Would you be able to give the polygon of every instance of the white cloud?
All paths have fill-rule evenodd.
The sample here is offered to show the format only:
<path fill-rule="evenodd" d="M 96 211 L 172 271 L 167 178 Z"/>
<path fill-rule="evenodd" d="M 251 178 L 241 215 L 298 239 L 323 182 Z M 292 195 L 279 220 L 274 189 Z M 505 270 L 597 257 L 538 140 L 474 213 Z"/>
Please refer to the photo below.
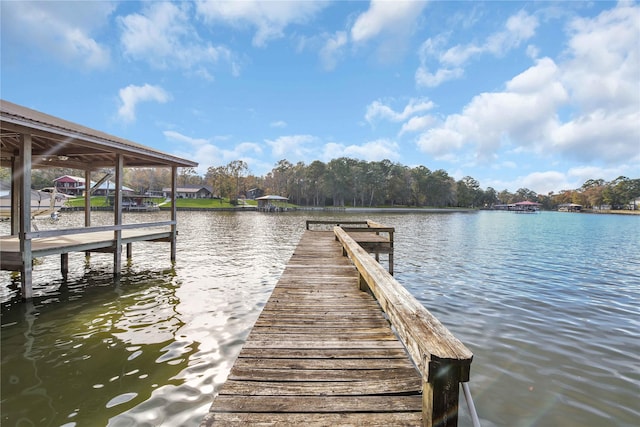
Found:
<path fill-rule="evenodd" d="M 170 130 L 168 130 L 163 132 L 163 133 L 167 139 L 177 142 L 187 143 L 193 146 L 197 147 L 202 146 L 209 143 L 208 139 L 200 138 L 194 138 L 186 136 L 178 132 Z"/>
<path fill-rule="evenodd" d="M 272 149 L 272 154 L 278 158 L 284 158 L 288 157 L 295 158 L 304 158 L 310 150 L 306 145 L 316 140 L 316 138 L 310 135 L 292 135 L 288 136 L 282 136 L 274 140 L 264 140 Z"/>
<path fill-rule="evenodd" d="M 253 38 L 253 46 L 264 47 L 268 41 L 282 37 L 287 26 L 294 24 L 302 24 L 311 20 L 320 10 L 326 6 L 326 2 L 308 1 L 299 1 L 295 2 L 283 1 L 268 2 L 256 0 L 234 1 L 217 1 L 199 0 L 196 4 L 198 14 L 208 23 L 223 22 L 238 27 L 250 26 L 256 28 L 256 32 Z"/>
<path fill-rule="evenodd" d="M 284 128 L 288 125 L 287 124 L 285 121 L 279 120 L 280 121 L 275 121 L 270 123 L 270 127 L 275 128 Z"/>
<path fill-rule="evenodd" d="M 373 102 L 367 106 L 367 110 L 365 116 L 367 122 L 372 123 L 378 119 L 383 119 L 395 122 L 401 122 L 407 120 L 412 116 L 432 109 L 434 106 L 433 102 L 426 99 L 413 99 L 413 97 L 401 112 L 397 112 L 387 105 L 378 100 Z"/>
<path fill-rule="evenodd" d="M 118 116 L 123 120 L 127 122 L 131 122 L 135 121 L 136 115 L 135 111 L 138 103 L 142 102 L 153 101 L 161 103 L 165 103 L 170 100 L 170 96 L 162 87 L 146 84 L 143 86 L 130 85 L 124 88 L 119 90 L 119 96 L 122 104 L 118 111 Z"/>
<path fill-rule="evenodd" d="M 223 46 L 214 46 L 210 43 L 203 42 L 190 21 L 191 8 L 189 3 L 152 2 L 147 4 L 141 14 L 137 13 L 118 18 L 121 30 L 121 42 L 125 55 L 133 59 L 146 61 L 155 67 L 161 68 L 172 67 L 186 69 L 194 69 L 195 74 L 203 77 L 208 80 L 213 79 L 206 67 L 221 61 L 228 61 L 231 65 L 232 73 L 236 74 L 239 66 L 235 61 L 231 51 Z"/>
<path fill-rule="evenodd" d="M 524 42 L 533 37 L 539 24 L 538 19 L 534 16 L 530 15 L 524 11 L 520 11 L 515 15 L 509 17 L 505 25 L 505 30 L 492 35 L 487 39 L 485 45 L 480 49 L 491 53 L 496 56 L 501 56 L 513 49 L 518 47 Z"/>
<path fill-rule="evenodd" d="M 476 161 L 503 162 L 502 154 L 507 150 L 514 153 L 529 153 L 537 159 L 560 159 L 619 170 L 622 164 L 640 164 L 640 51 L 637 46 L 640 39 L 637 23 L 640 19 L 640 8 L 621 3 L 617 8 L 603 12 L 598 17 L 576 19 L 570 23 L 568 47 L 561 55 L 562 62 L 555 63 L 551 58 L 541 58 L 532 66 L 506 83 L 504 91 L 484 93 L 475 96 L 459 113 L 448 116 L 439 124 L 421 134 L 417 142 L 420 149 L 439 159 L 459 161 L 463 147 L 474 147 Z M 566 177 L 564 182 L 568 185 L 573 183 Z M 539 177 L 531 174 L 530 182 Z"/>
<path fill-rule="evenodd" d="M 623 112 L 600 110 L 579 117 L 558 127 L 550 135 L 554 149 L 567 157 L 586 162 L 590 162 L 596 160 L 611 164 L 630 160 L 640 162 L 640 111 L 632 112 Z"/>
<path fill-rule="evenodd" d="M 22 55 L 34 49 L 71 66 L 81 65 L 86 68 L 105 68 L 110 62 L 110 49 L 95 39 L 92 35 L 108 24 L 108 18 L 115 9 L 115 4 L 110 2 L 18 2 L 8 1 L 2 3 L 1 24 L 2 22 L 3 54 Z"/>
<path fill-rule="evenodd" d="M 575 185 L 564 187 L 558 187 L 565 189 L 581 187 L 588 179 L 603 179 L 606 181 L 610 181 L 620 176 L 637 177 L 638 171 L 637 163 L 633 164 L 627 163 L 621 163 L 607 167 L 593 166 L 594 165 L 574 167 L 568 170 L 567 175 L 575 184 Z"/>
<path fill-rule="evenodd" d="M 640 162 L 640 70 L 640 33 L 638 25 L 640 21 L 640 7 L 621 2 L 616 8 L 602 12 L 599 16 L 591 19 L 579 18 L 572 21 L 568 29 L 570 37 L 567 50 L 562 54 L 569 59 L 561 65 L 562 82 L 569 90 L 576 111 L 570 121 L 562 124 L 550 135 L 553 149 L 568 157 L 588 162 L 599 161 L 609 165 L 620 164 L 630 161 Z"/>
<path fill-rule="evenodd" d="M 208 168 L 212 166 L 220 166 L 225 165 L 234 160 L 241 160 L 253 165 L 261 163 L 260 158 L 263 152 L 262 147 L 258 144 L 250 142 L 242 142 L 231 148 L 221 148 L 212 142 L 216 140 L 224 140 L 228 137 L 215 137 L 211 139 L 190 137 L 175 131 L 168 130 L 163 132 L 166 139 L 179 147 L 174 154 L 186 158 L 197 159 L 199 165 L 197 169 L 198 173 L 202 175 L 206 174 Z M 187 147 L 183 146 L 187 143 Z"/>
<path fill-rule="evenodd" d="M 534 36 L 538 21 L 536 17 L 528 14 L 523 10 L 508 18 L 504 30 L 488 36 L 484 43 L 480 45 L 470 44 L 465 46 L 457 45 L 442 53 L 439 58 L 441 63 L 448 66 L 461 66 L 467 63 L 471 57 L 486 53 L 489 53 L 495 56 L 501 56 L 513 49 L 518 47 L 524 42 Z"/>
<path fill-rule="evenodd" d="M 477 158 L 490 159 L 504 145 L 517 145 L 530 148 L 539 147 L 558 125 L 556 114 L 557 109 L 567 102 L 568 96 L 562 85 L 558 82 L 559 74 L 556 64 L 548 58 L 542 58 L 534 66 L 507 82 L 505 92 L 483 93 L 475 97 L 464 109 L 462 113 L 449 116 L 440 126 L 421 135 L 418 144 L 421 149 L 438 157 L 447 156 L 467 145 L 472 144 L 476 146 Z"/>
<path fill-rule="evenodd" d="M 368 41 L 377 41 L 376 52 L 378 60 L 382 62 L 390 62 L 398 59 L 407 51 L 408 41 L 418 26 L 422 11 L 428 3 L 424 1 L 401 1 L 371 0 L 368 10 L 358 16 L 350 30 L 350 38 L 356 47 L 364 46 Z"/>
<path fill-rule="evenodd" d="M 457 79 L 464 75 L 464 67 L 472 57 L 487 54 L 499 57 L 516 48 L 535 35 L 535 31 L 538 25 L 538 18 L 521 11 L 507 19 L 504 30 L 489 35 L 482 44 L 457 45 L 445 50 L 443 46 L 446 44 L 447 40 L 445 36 L 427 39 L 420 48 L 419 53 L 421 64 L 417 70 L 415 76 L 416 84 L 420 87 L 435 87 L 447 81 Z M 432 59 L 438 64 L 433 67 L 436 71 L 431 71 L 428 64 Z"/>
<path fill-rule="evenodd" d="M 499 191 L 506 188 L 510 189 L 514 191 L 519 188 L 527 188 L 532 190 L 541 195 L 545 195 L 551 192 L 580 188 L 588 179 L 603 179 L 606 181 L 610 181 L 620 176 L 634 176 L 633 173 L 637 173 L 637 168 L 634 168 L 627 164 L 624 164 L 611 167 L 583 166 L 571 168 L 565 171 L 553 170 L 533 172 L 523 176 L 519 176 L 514 179 L 509 181 L 493 180 L 487 182 L 487 186 L 490 186 Z"/>
<path fill-rule="evenodd" d="M 447 81 L 457 79 L 463 76 L 464 72 L 463 68 L 454 68 L 452 69 L 440 68 L 434 73 L 429 72 L 425 66 L 422 66 L 417 69 L 415 77 L 417 85 L 421 87 L 436 87 Z"/>
<path fill-rule="evenodd" d="M 334 35 L 328 37 L 323 47 L 321 48 L 319 53 L 321 61 L 325 70 L 333 70 L 336 66 L 338 60 L 342 55 L 344 49 L 348 42 L 347 33 L 343 31 L 337 31 Z"/>
<path fill-rule="evenodd" d="M 430 126 L 434 124 L 436 120 L 433 116 L 427 115 L 422 116 L 418 116 L 412 117 L 405 123 L 403 125 L 400 131 L 399 136 L 409 132 L 418 132 L 427 130 Z"/>
<path fill-rule="evenodd" d="M 576 188 L 580 186 L 577 183 L 568 181 L 565 173 L 554 171 L 545 171 L 543 172 L 534 172 L 523 177 L 516 179 L 519 183 L 518 188 L 528 188 L 539 194 L 547 194 L 552 191 L 556 191 L 557 189 L 570 188 Z"/>
<path fill-rule="evenodd" d="M 404 34 L 408 31 L 412 31 L 416 20 L 427 3 L 422 1 L 398 1 L 372 0 L 369 9 L 357 18 L 351 30 L 351 37 L 354 42 L 358 43 L 367 41 L 384 33 L 388 34 Z"/>
<path fill-rule="evenodd" d="M 514 192 L 518 189 L 522 188 L 526 188 L 535 192 L 541 195 L 545 195 L 552 191 L 556 192 L 560 189 L 577 188 L 583 183 L 578 184 L 565 173 L 558 171 L 543 171 L 541 172 L 534 172 L 530 174 L 522 176 L 518 176 L 509 180 L 491 179 L 483 183 L 483 187 L 491 187 L 498 191 L 505 189 Z"/>
<path fill-rule="evenodd" d="M 377 140 L 368 142 L 361 145 L 350 145 L 346 146 L 338 143 L 329 143 L 325 144 L 322 157 L 327 161 L 341 157 L 347 157 L 356 158 L 368 161 L 378 161 L 386 159 L 394 160 L 399 159 L 398 146 L 396 142 L 386 139 L 379 139 Z"/>
<path fill-rule="evenodd" d="M 564 66 L 564 82 L 571 90 L 573 98 L 585 111 L 592 111 L 603 108 L 625 109 L 637 111 L 640 104 L 640 51 L 638 47 L 640 43 L 640 7 L 622 3 L 616 8 L 604 12 L 594 19 L 579 18 L 570 23 L 568 31 L 571 36 L 565 54 L 571 58 Z"/>

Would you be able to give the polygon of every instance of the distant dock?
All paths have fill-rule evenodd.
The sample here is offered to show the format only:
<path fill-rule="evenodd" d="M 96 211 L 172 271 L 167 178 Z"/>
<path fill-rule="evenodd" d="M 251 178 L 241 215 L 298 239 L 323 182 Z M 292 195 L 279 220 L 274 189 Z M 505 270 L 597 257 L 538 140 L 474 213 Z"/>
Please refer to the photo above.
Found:
<path fill-rule="evenodd" d="M 249 336 L 225 383 L 202 422 L 202 426 L 227 425 L 376 425 L 457 426 L 459 383 L 468 381 L 472 353 L 400 285 L 369 253 L 384 251 L 392 255 L 393 229 L 370 221 L 335 224 L 332 231 L 313 231 L 313 225 L 330 225 L 330 222 L 308 221 L 307 228 Z"/>

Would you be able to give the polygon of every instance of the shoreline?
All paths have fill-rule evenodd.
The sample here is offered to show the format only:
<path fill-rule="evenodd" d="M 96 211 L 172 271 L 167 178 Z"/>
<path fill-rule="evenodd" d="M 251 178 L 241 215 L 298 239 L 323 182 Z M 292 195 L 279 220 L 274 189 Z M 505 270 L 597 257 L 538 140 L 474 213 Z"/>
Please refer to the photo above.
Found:
<path fill-rule="evenodd" d="M 431 208 L 427 207 L 423 208 L 415 207 L 291 207 L 281 213 L 301 211 L 324 212 L 368 213 L 384 212 L 395 213 L 471 213 L 481 211 L 498 211 L 502 212 L 504 210 L 472 208 Z M 255 206 L 246 206 L 242 207 L 177 207 L 177 211 L 209 211 L 232 212 L 255 212 L 260 210 Z M 580 212 L 574 212 L 573 213 L 592 214 L 632 215 L 640 215 L 640 210 L 601 210 L 585 209 Z M 84 207 L 62 207 L 59 212 L 84 211 Z M 112 207 L 92 207 L 91 211 L 112 211 Z M 161 207 L 159 211 L 170 211 L 171 207 Z M 554 210 L 542 210 L 539 212 L 559 212 Z M 572 212 L 562 212 L 567 214 Z"/>

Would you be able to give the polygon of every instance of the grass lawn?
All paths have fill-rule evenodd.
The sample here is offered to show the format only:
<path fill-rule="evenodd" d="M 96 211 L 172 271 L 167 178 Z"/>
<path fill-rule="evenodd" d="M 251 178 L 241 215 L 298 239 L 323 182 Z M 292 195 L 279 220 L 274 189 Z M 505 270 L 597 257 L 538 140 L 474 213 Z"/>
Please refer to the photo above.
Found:
<path fill-rule="evenodd" d="M 230 203 L 228 199 L 193 199 L 181 198 L 176 200 L 176 204 L 177 208 L 200 208 L 205 209 L 228 208 L 236 207 Z M 103 196 L 91 196 L 91 207 L 105 207 L 110 206 L 108 200 Z M 84 207 L 84 197 L 76 197 L 67 201 L 66 205 L 70 207 Z M 254 200 L 246 200 L 246 206 L 256 206 L 257 202 Z M 165 201 L 164 197 L 151 200 L 155 203 L 159 204 Z M 167 203 L 167 204 L 160 205 L 165 208 L 172 207 L 171 203 Z M 238 205 L 240 208 L 242 205 Z"/>
<path fill-rule="evenodd" d="M 230 208 L 234 207 L 229 201 L 228 199 L 195 199 L 181 198 L 176 200 L 176 208 L 206 208 L 210 209 L 219 208 Z M 171 207 L 172 205 L 170 202 L 162 206 L 165 207 Z"/>
<path fill-rule="evenodd" d="M 109 206 L 108 200 L 103 196 L 91 196 L 91 207 L 104 207 Z M 80 196 L 72 199 L 68 199 L 65 204 L 66 206 L 73 207 L 84 207 L 85 198 Z"/>

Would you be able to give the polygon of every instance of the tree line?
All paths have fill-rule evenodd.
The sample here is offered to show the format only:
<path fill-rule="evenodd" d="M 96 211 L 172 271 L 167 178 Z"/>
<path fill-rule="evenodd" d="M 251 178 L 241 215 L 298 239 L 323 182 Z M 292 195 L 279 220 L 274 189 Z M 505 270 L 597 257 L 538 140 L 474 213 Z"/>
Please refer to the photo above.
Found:
<path fill-rule="evenodd" d="M 523 187 L 513 193 L 507 190 L 497 191 L 493 187 L 482 188 L 477 180 L 469 176 L 456 180 L 443 169 L 431 170 L 425 166 L 409 167 L 389 160 L 365 161 L 341 156 L 326 163 L 317 160 L 307 164 L 300 162 L 294 164 L 285 159 L 278 161 L 272 170 L 264 176 L 256 176 L 250 173 L 247 163 L 237 159 L 223 166 L 209 167 L 203 177 L 193 168 L 180 168 L 178 175 L 178 186 L 207 185 L 215 195 L 233 201 L 246 196 L 251 189 L 260 189 L 263 193 L 285 196 L 294 204 L 308 206 L 371 207 L 384 206 L 437 207 L 453 207 L 474 208 L 489 207 L 499 204 L 509 204 L 527 200 L 541 203 L 544 209 L 555 209 L 561 203 L 576 203 L 590 209 L 606 205 L 613 209 L 624 209 L 630 201 L 640 197 L 640 179 L 632 179 L 622 176 L 608 182 L 602 179 L 589 179 L 580 188 L 542 195 Z M 159 191 L 170 186 L 170 171 L 165 168 L 125 168 L 124 183 L 142 194 L 152 191 Z M 34 188 L 51 187 L 53 179 L 63 175 L 74 175 L 73 171 L 58 168 L 34 171 L 32 181 Z"/>

